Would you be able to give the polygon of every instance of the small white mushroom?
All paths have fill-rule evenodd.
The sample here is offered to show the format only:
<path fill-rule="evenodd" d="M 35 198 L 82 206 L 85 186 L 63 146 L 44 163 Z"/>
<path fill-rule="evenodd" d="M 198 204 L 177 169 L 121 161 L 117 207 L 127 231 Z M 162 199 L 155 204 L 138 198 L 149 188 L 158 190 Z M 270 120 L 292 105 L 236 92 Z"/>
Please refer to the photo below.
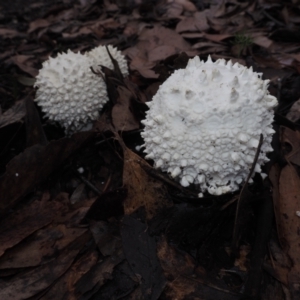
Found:
<path fill-rule="evenodd" d="M 105 47 L 101 46 L 94 49 L 85 55 L 68 50 L 67 53 L 58 54 L 56 58 L 50 58 L 45 62 L 36 79 L 35 87 L 38 87 L 35 100 L 45 114 L 48 119 L 60 123 L 67 133 L 70 133 L 91 127 L 92 121 L 98 118 L 99 112 L 108 100 L 106 85 L 103 79 L 92 72 L 90 68 L 93 67 L 99 71 L 99 64 L 112 69 L 113 65 Z M 121 52 L 111 46 L 108 46 L 111 55 L 117 60 L 123 75 L 128 75 L 128 70 L 126 61 Z"/>

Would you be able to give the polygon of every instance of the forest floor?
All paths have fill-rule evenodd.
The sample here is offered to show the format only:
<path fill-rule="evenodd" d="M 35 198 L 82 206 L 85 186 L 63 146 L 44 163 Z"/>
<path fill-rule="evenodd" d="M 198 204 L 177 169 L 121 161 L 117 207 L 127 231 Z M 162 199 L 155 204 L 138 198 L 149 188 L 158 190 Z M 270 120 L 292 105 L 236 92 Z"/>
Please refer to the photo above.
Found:
<path fill-rule="evenodd" d="M 300 299 L 300 126 L 300 2 L 296 0 L 239 0 L 152 0 L 77 0 L 28 0 L 0 2 L 0 216 L 0 300 L 37 299 L 78 299 L 82 300 L 111 299 L 177 299 L 226 300 L 249 299 L 279 300 Z M 197 198 L 197 187 L 184 188 L 157 169 L 152 168 L 153 162 L 144 160 L 144 154 L 136 147 L 144 143 L 141 137 L 142 124 L 147 108 L 145 102 L 150 101 L 160 85 L 177 69 L 185 67 L 189 58 L 197 55 L 205 61 L 210 54 L 213 61 L 221 58 L 230 59 L 263 74 L 263 79 L 270 79 L 269 92 L 278 98 L 279 104 L 275 111 L 273 151 L 263 171 L 269 175 L 264 180 L 257 174 L 252 185 L 245 184 L 239 191 L 219 196 L 205 194 L 203 198 Z M 121 79 L 117 71 L 105 71 L 109 100 L 92 130 L 67 136 L 58 124 L 49 122 L 34 101 L 36 90 L 33 85 L 44 61 L 68 50 L 84 53 L 97 46 L 112 44 L 122 51 L 128 61 L 129 76 Z"/>

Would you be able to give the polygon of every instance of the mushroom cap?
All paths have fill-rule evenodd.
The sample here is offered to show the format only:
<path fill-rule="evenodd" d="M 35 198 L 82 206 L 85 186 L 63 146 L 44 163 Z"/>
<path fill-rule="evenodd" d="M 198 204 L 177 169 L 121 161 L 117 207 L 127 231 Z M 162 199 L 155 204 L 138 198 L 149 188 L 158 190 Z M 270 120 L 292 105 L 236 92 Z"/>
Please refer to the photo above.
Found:
<path fill-rule="evenodd" d="M 98 46 L 85 54 L 91 59 L 91 60 L 93 68 L 98 71 L 101 71 L 101 65 L 106 67 L 110 69 L 114 69 L 113 64 L 105 46 Z M 128 70 L 127 62 L 123 54 L 116 48 L 110 45 L 107 46 L 107 47 L 112 57 L 117 61 L 122 74 L 125 76 L 129 75 Z"/>
<path fill-rule="evenodd" d="M 214 196 L 238 190 L 239 186 L 247 177 L 252 166 L 259 142 L 260 134 L 263 134 L 263 144 L 255 168 L 255 172 L 261 172 L 261 165 L 268 161 L 266 154 L 273 150 L 271 146 L 273 132 L 272 125 L 274 114 L 274 108 L 277 104 L 277 99 L 269 94 L 267 90 L 269 80 L 261 80 L 261 74 L 254 72 L 240 64 L 220 59 L 213 63 L 209 57 L 206 62 L 200 61 L 199 57 L 190 59 L 186 68 L 175 71 L 161 86 L 151 102 L 147 102 L 150 109 L 146 112 L 146 119 L 142 121 L 145 126 L 142 135 L 144 142 L 146 157 L 153 160 L 155 167 L 169 173 L 171 177 L 179 179 L 182 186 L 188 186 L 193 183 L 198 185 L 202 193 L 207 191 Z"/>
<path fill-rule="evenodd" d="M 68 50 L 67 53 L 58 54 L 56 58 L 51 58 L 43 63 L 43 66 L 36 78 L 35 87 L 39 87 L 38 88 L 35 100 L 41 108 L 47 118 L 52 121 L 57 121 L 65 128 L 66 132 L 71 132 L 78 131 L 92 121 L 98 118 L 99 114 L 98 112 L 108 100 L 106 85 L 102 78 L 92 73 L 90 69 L 92 64 L 89 58 L 85 55 Z"/>

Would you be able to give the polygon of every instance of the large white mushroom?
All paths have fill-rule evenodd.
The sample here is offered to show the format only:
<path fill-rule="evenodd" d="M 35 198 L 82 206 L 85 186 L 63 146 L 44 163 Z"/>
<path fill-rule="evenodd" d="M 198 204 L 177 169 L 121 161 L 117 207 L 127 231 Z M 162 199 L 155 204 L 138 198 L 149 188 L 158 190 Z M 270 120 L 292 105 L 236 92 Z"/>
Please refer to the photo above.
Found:
<path fill-rule="evenodd" d="M 35 87 L 38 88 L 35 99 L 48 119 L 60 123 L 67 133 L 70 133 L 91 127 L 92 121 L 98 118 L 99 112 L 108 100 L 106 85 L 102 77 L 95 74 L 90 70 L 92 66 L 96 71 L 100 71 L 98 66 L 101 65 L 113 69 L 113 65 L 105 47 L 100 46 L 85 54 L 75 53 L 70 50 L 66 53 L 58 54 L 56 58 L 51 58 L 43 63 L 43 66 L 36 78 Z M 124 75 L 128 75 L 128 70 L 125 58 L 115 47 L 108 46 L 111 55 L 117 60 Z"/>
<path fill-rule="evenodd" d="M 271 143 L 273 132 L 272 125 L 274 114 L 274 108 L 277 104 L 277 99 L 267 91 L 269 80 L 261 80 L 261 73 L 256 73 L 240 64 L 220 59 L 213 63 L 210 56 L 206 62 L 200 61 L 199 57 L 190 59 L 186 68 L 175 71 L 161 86 L 151 102 L 147 102 L 149 109 L 143 122 L 145 127 L 142 133 L 145 148 L 146 158 L 154 160 L 154 166 L 169 173 L 171 177 L 179 179 L 182 186 L 188 186 L 193 183 L 199 185 L 201 194 L 207 191 L 213 195 L 236 191 L 248 175 L 254 159 L 261 134 L 263 135 L 263 144 L 254 170 L 259 173 L 263 164 L 268 161 L 266 154 L 272 150 Z"/>

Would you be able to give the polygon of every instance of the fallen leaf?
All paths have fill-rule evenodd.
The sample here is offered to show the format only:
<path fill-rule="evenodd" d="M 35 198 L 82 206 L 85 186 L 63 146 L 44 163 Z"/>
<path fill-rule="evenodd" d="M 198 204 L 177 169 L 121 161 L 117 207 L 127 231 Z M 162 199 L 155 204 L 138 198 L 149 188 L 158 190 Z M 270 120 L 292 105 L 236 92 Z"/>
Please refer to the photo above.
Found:
<path fill-rule="evenodd" d="M 33 65 L 34 56 L 30 55 L 18 55 L 10 57 L 12 58 L 9 59 L 14 63 L 23 71 L 29 74 L 33 77 L 35 77 L 38 75 L 38 71 Z"/>
<path fill-rule="evenodd" d="M 191 1 L 187 0 L 168 0 L 169 4 L 171 2 L 176 3 L 180 5 L 184 8 L 185 11 L 189 11 L 192 12 L 197 11 L 197 8 L 196 7 Z"/>
<path fill-rule="evenodd" d="M 159 76 L 151 70 L 155 65 L 155 62 L 152 60 L 159 60 L 167 58 L 170 53 L 178 53 L 185 52 L 192 56 L 197 54 L 197 51 L 192 50 L 190 44 L 186 41 L 177 33 L 173 30 L 164 27 L 160 25 L 154 25 L 152 29 L 146 28 L 143 29 L 140 34 L 138 43 L 134 46 L 126 49 L 122 52 L 126 55 L 132 60 L 130 64 L 130 69 L 139 71 L 141 75 L 147 78 L 156 78 Z M 156 53 L 152 54 L 152 51 L 157 48 Z M 151 60 L 148 58 L 151 57 Z"/>
<path fill-rule="evenodd" d="M 179 22 L 176 27 L 176 32 L 178 32 L 179 33 L 188 31 L 189 32 L 199 32 L 204 31 L 209 29 L 209 25 L 208 25 L 205 12 L 195 12 L 193 16 L 191 17 L 187 17 Z"/>
<path fill-rule="evenodd" d="M 164 17 L 169 18 L 176 18 L 180 16 L 182 14 L 183 10 L 183 6 L 175 1 L 171 0 L 169 0 L 167 5 L 166 6 L 166 14 L 165 12 Z"/>
<path fill-rule="evenodd" d="M 85 217 L 91 220 L 106 220 L 112 217 L 116 217 L 120 216 L 124 214 L 123 202 L 127 195 L 127 191 L 123 187 L 115 190 L 104 193 L 95 200 L 91 206 Z"/>
<path fill-rule="evenodd" d="M 299 120 L 300 118 L 300 99 L 298 99 L 292 106 L 286 116 L 286 118 L 292 121 L 293 122 L 295 122 Z"/>
<path fill-rule="evenodd" d="M 19 31 L 13 29 L 5 28 L 0 28 L 0 36 L 3 38 L 11 38 L 24 36 L 24 34 L 19 32 Z"/>
<path fill-rule="evenodd" d="M 281 69 L 282 67 L 278 61 L 278 60 L 273 57 L 274 56 L 265 57 L 267 56 L 262 56 L 258 54 L 253 54 L 252 58 L 253 56 L 254 61 L 260 65 L 260 67 L 268 67 L 276 69 Z"/>
<path fill-rule="evenodd" d="M 168 57 L 177 53 L 175 46 L 163 45 L 155 48 L 149 53 L 148 58 L 150 62 L 156 62 L 164 59 Z"/>
<path fill-rule="evenodd" d="M 49 26 L 51 23 L 46 19 L 37 19 L 29 23 L 29 26 L 28 33 L 31 33 L 37 30 L 38 29 L 44 28 Z"/>
<path fill-rule="evenodd" d="M 3 127 L 4 127 L 10 124 L 22 121 L 22 120 L 26 114 L 25 102 L 24 98 L 23 100 L 18 101 L 9 109 L 2 114 L 0 110 L 0 128 Z"/>
<path fill-rule="evenodd" d="M 290 165 L 287 165 L 281 170 L 279 182 L 279 197 L 275 205 L 275 213 L 279 240 L 285 252 L 290 258 L 292 263 L 288 278 L 289 288 L 294 300 L 300 297 L 300 259 L 299 255 L 300 251 L 299 235 L 300 221 L 300 178 L 294 166 Z"/>
<path fill-rule="evenodd" d="M 20 34 L 17 30 L 6 28 L 0 28 L 0 36 L 3 38 L 13 38 L 20 35 Z"/>
<path fill-rule="evenodd" d="M 118 264 L 124 260 L 124 256 L 122 251 L 119 248 L 115 254 L 111 256 L 105 257 L 98 261 L 84 276 L 80 278 L 75 287 L 74 291 L 75 295 L 85 295 L 79 298 L 85 300 L 90 299 L 92 295 L 96 293 L 101 287 L 105 283 L 112 278 L 112 274 L 115 268 Z"/>
<path fill-rule="evenodd" d="M 281 127 L 280 134 L 280 140 L 282 144 L 282 148 L 284 148 L 285 154 L 284 152 L 285 159 L 292 163 L 296 164 L 300 167 L 300 131 L 296 130 L 295 131 L 287 127 Z M 286 145 L 289 145 L 290 149 L 287 149 Z"/>
<path fill-rule="evenodd" d="M 211 299 L 234 300 L 240 299 L 240 295 L 227 291 L 223 286 L 219 286 L 215 283 L 211 283 L 209 277 L 203 267 L 199 266 L 191 256 L 184 252 L 177 250 L 174 246 L 170 246 L 167 242 L 165 238 L 162 238 L 158 244 L 158 257 L 165 274 L 166 278 L 172 278 L 172 280 L 168 280 L 165 292 L 167 299 L 176 299 L 180 300 L 191 299 Z"/>
<path fill-rule="evenodd" d="M 155 300 L 159 298 L 165 286 L 166 280 L 163 274 L 156 252 L 156 246 L 155 237 L 150 236 L 147 230 L 147 225 L 131 216 L 124 216 L 122 223 L 121 235 L 123 243 L 124 254 L 133 271 L 139 278 L 141 283 L 141 287 L 145 300 Z"/>
<path fill-rule="evenodd" d="M 148 220 L 152 218 L 159 211 L 164 207 L 170 206 L 169 200 L 167 198 L 165 194 L 165 189 L 162 183 L 155 179 L 149 176 L 146 172 L 142 167 L 144 165 L 150 166 L 143 159 L 123 145 L 124 164 L 123 171 L 123 185 L 127 188 L 128 192 L 127 198 L 124 203 L 124 210 L 126 215 L 130 215 L 135 211 L 142 207 L 145 209 L 147 218 Z M 119 143 L 123 144 L 119 138 Z"/>
<path fill-rule="evenodd" d="M 131 60 L 130 65 L 130 69 L 138 71 L 144 78 L 158 78 L 158 74 L 157 74 L 151 69 L 155 66 L 155 62 L 151 62 L 146 59 L 144 59 L 140 57 L 135 57 Z"/>
<path fill-rule="evenodd" d="M 17 80 L 22 84 L 25 86 L 32 86 L 30 87 L 34 86 L 36 80 L 37 79 L 28 77 L 20 75 L 18 77 L 17 75 Z"/>
<path fill-rule="evenodd" d="M 232 34 L 210 34 L 204 33 L 204 37 L 209 40 L 216 42 L 220 42 L 228 38 L 232 37 Z"/>
<path fill-rule="evenodd" d="M 114 253 L 116 253 L 118 249 L 122 248 L 122 244 L 120 234 L 119 222 L 112 222 L 100 221 L 96 222 L 91 220 L 90 225 L 90 229 L 93 235 L 93 237 L 98 248 L 102 255 L 107 256 L 114 255 Z"/>
<path fill-rule="evenodd" d="M 20 300 L 29 298 L 37 294 L 47 288 L 57 280 L 61 276 L 67 271 L 80 251 L 84 246 L 86 242 L 90 239 L 90 234 L 87 230 L 86 232 L 82 235 L 71 244 L 67 248 L 63 250 L 57 258 L 46 264 L 33 269 L 33 270 L 26 271 L 12 279 L 7 282 L 4 281 L 0 282 L 0 298 L 7 300 Z"/>
<path fill-rule="evenodd" d="M 117 89 L 119 96 L 117 100 L 117 102 L 114 106 L 112 110 L 112 121 L 114 126 L 117 131 L 125 131 L 134 130 L 139 128 L 139 123 L 134 114 L 133 113 L 132 102 L 134 97 L 132 93 L 126 88 L 122 86 L 118 86 Z"/>
<path fill-rule="evenodd" d="M 48 202 L 47 199 L 40 201 L 35 201 L 31 204 L 20 210 L 16 212 L 12 215 L 8 217 L 1 223 L 0 242 L 0 257 L 8 249 L 16 245 L 33 233 L 43 227 L 51 223 L 57 212 L 63 210 L 63 205 L 55 201 Z"/>
<path fill-rule="evenodd" d="M 24 268 L 38 266 L 41 264 L 47 263 L 55 257 L 59 251 L 61 251 L 86 231 L 86 229 L 80 228 L 66 228 L 65 224 L 54 226 L 48 226 L 37 231 L 33 235 L 29 236 L 26 240 L 20 243 L 11 249 L 7 250 L 5 254 L 0 259 L 0 269 L 17 268 Z M 52 214 L 52 218 L 56 215 Z M 21 225 L 26 226 L 26 223 Z M 46 214 L 45 210 L 43 213 Z M 45 220 L 46 216 L 44 216 Z"/>
<path fill-rule="evenodd" d="M 252 42 L 255 44 L 267 49 L 270 48 L 273 43 L 274 42 L 265 36 L 256 36 L 258 37 L 253 37 Z"/>
<path fill-rule="evenodd" d="M 96 264 L 98 259 L 98 255 L 97 251 L 92 251 L 83 254 L 71 267 L 62 277 L 51 286 L 49 290 L 47 290 L 46 294 L 39 298 L 41 300 L 64 300 L 68 299 L 73 300 L 79 299 L 81 295 L 75 292 L 76 286 L 79 280 L 84 277 L 87 272 L 89 272 L 92 267 Z"/>
<path fill-rule="evenodd" d="M 33 187 L 44 180 L 70 156 L 73 152 L 77 150 L 94 135 L 92 133 L 86 132 L 82 132 L 73 135 L 71 138 L 65 138 L 50 142 L 47 146 L 35 145 L 27 149 L 10 161 L 6 167 L 6 172 L 0 179 L 1 200 L 0 205 L 0 214 L 3 214 L 9 208 L 14 206 L 20 198 L 24 196 L 31 191 Z"/>
<path fill-rule="evenodd" d="M 30 147 L 36 144 L 47 145 L 48 141 L 42 126 L 40 116 L 35 105 L 34 106 L 33 98 L 29 96 L 25 99 L 26 111 L 25 125 L 26 129 L 26 147 Z"/>

